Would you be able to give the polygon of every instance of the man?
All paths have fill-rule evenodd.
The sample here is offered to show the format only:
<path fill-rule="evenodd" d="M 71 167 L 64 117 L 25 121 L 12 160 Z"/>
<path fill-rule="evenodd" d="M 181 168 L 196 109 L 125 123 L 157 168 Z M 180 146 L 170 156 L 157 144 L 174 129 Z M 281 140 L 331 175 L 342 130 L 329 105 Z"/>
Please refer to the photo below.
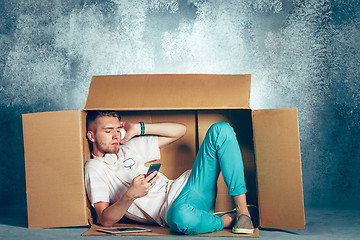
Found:
<path fill-rule="evenodd" d="M 154 172 L 147 177 L 143 174 L 147 171 L 144 163 L 160 158 L 160 148 L 165 146 L 181 138 L 186 132 L 186 126 L 179 123 L 154 123 L 150 124 L 122 122 L 117 112 L 92 111 L 87 114 L 87 136 L 92 146 L 92 152 L 93 158 L 88 161 L 85 167 L 85 183 L 89 199 L 97 214 L 99 222 L 104 226 L 111 226 L 117 222 L 124 216 L 140 222 L 151 223 L 156 223 L 162 226 L 169 226 L 172 230 L 188 234 L 197 234 L 216 231 L 233 226 L 233 233 L 253 233 L 253 227 L 246 202 L 244 172 L 240 149 L 234 132 L 228 123 L 216 123 L 210 127 L 196 157 L 192 170 L 188 170 L 175 180 L 169 180 L 162 173 Z M 229 195 L 233 196 L 236 206 L 236 211 L 229 212 L 222 215 L 208 213 L 214 209 L 216 196 L 217 181 L 220 170 L 229 189 Z M 121 141 L 119 132 L 122 127 L 127 133 Z"/>

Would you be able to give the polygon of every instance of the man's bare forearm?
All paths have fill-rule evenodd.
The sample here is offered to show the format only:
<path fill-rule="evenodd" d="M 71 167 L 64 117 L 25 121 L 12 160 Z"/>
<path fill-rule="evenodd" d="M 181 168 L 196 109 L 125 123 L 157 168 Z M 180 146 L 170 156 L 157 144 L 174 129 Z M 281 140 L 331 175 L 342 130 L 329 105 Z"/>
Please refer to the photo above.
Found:
<path fill-rule="evenodd" d="M 106 226 L 108 227 L 113 225 L 117 222 L 124 216 L 126 212 L 133 202 L 134 202 L 135 198 L 130 197 L 126 192 L 121 199 L 120 199 L 112 205 L 111 205 L 104 209 L 100 216 L 100 221 L 101 225 Z"/>
<path fill-rule="evenodd" d="M 177 140 L 186 134 L 186 126 L 182 124 L 178 123 L 154 123 L 152 124 L 146 124 L 145 127 L 145 134 L 155 135 L 159 136 L 159 147 L 161 148 Z"/>
<path fill-rule="evenodd" d="M 145 134 L 162 136 L 164 137 L 175 138 L 179 138 L 185 134 L 186 130 L 186 126 L 182 124 L 178 123 L 148 123 L 150 124 L 145 124 Z"/>
<path fill-rule="evenodd" d="M 122 128 L 125 128 L 126 132 L 124 139 L 120 140 L 120 143 L 123 144 L 131 139 L 136 136 L 142 135 L 142 133 L 148 135 L 155 135 L 159 137 L 159 147 L 162 147 L 168 144 L 177 140 L 186 134 L 186 125 L 179 123 L 148 123 L 143 125 L 143 131 L 140 123 L 136 123 L 122 122 L 121 125 Z"/>

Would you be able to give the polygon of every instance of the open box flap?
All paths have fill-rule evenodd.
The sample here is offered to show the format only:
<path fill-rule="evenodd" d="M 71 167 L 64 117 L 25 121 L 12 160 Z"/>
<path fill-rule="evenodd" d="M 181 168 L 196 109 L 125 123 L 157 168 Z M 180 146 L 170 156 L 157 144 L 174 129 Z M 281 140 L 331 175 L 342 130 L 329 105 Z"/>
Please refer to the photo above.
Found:
<path fill-rule="evenodd" d="M 74 111 L 67 111 L 23 114 L 23 127 L 25 158 L 28 219 L 28 228 L 34 228 L 81 226 L 88 225 L 88 221 L 86 205 L 86 195 L 84 186 L 82 138 L 81 113 L 78 109 Z"/>
<path fill-rule="evenodd" d="M 305 229 L 304 207 L 302 181 L 301 163 L 297 109 L 274 109 L 272 110 L 253 110 L 253 125 L 256 165 L 258 188 L 258 199 L 260 219 L 260 226 L 264 228 L 295 229 Z"/>
<path fill-rule="evenodd" d="M 164 74 L 160 75 L 154 74 L 146 75 L 124 75 L 102 76 L 94 76 L 91 82 L 84 110 L 163 110 L 192 109 L 249 108 L 250 87 L 251 75 L 217 75 L 195 74 Z"/>

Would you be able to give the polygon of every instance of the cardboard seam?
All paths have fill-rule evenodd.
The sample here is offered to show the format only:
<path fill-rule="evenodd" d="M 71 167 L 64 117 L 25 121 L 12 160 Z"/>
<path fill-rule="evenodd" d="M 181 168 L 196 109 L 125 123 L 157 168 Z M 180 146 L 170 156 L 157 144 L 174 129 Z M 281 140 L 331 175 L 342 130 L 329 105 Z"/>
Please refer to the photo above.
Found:
<path fill-rule="evenodd" d="M 304 230 L 306 225 L 305 210 L 304 196 L 303 189 L 303 182 L 302 165 L 301 157 L 300 134 L 299 124 L 298 115 L 298 110 L 299 109 L 295 108 L 296 114 L 296 122 L 297 130 L 299 138 L 299 140 L 298 149 L 300 158 L 299 165 L 300 172 L 301 186 L 300 185 L 301 189 L 302 195 L 301 193 L 302 199 L 302 204 L 304 212 L 304 222 L 303 229 L 299 229 L 302 230 Z"/>
<path fill-rule="evenodd" d="M 84 145 L 83 132 L 87 130 L 85 129 L 83 129 L 82 118 L 82 111 L 76 111 L 78 112 L 78 116 L 79 122 L 78 120 L 79 128 L 79 135 L 81 144 L 80 148 L 80 154 L 82 155 L 82 159 L 81 166 L 82 167 L 81 176 L 84 184 L 83 185 L 83 189 L 82 191 L 84 195 L 85 193 L 84 197 L 85 199 L 83 200 L 84 202 L 83 206 L 86 220 L 88 223 L 89 219 L 89 216 L 87 204 L 87 195 L 85 187 L 85 183 L 84 178 L 85 180 L 84 171 L 84 166 L 86 161 L 85 156 L 85 150 Z M 90 217 L 91 219 L 91 216 Z"/>
<path fill-rule="evenodd" d="M 195 119 L 195 158 L 198 152 L 200 147 L 199 144 L 199 130 L 198 115 L 199 111 L 194 111 Z"/>
<path fill-rule="evenodd" d="M 258 209 L 259 227 L 261 227 L 262 221 L 261 215 L 262 217 L 260 203 L 262 203 L 261 195 L 259 189 L 258 174 L 257 167 L 258 169 L 257 160 L 257 146 L 255 137 L 256 135 L 255 120 L 255 116 L 256 110 L 253 110 L 252 113 L 252 122 L 253 138 L 254 156 L 254 161 L 256 176 L 256 185 L 257 191 Z"/>
<path fill-rule="evenodd" d="M 27 169 L 27 164 L 28 166 L 26 159 L 27 161 L 26 145 L 27 145 L 26 141 L 26 137 L 24 133 L 25 127 L 26 129 L 26 124 L 24 120 L 25 117 L 26 119 L 26 114 L 22 114 L 22 120 L 23 134 L 24 152 L 24 161 L 25 169 Z M 29 180 L 28 182 L 29 175 L 27 171 L 25 171 L 25 176 L 26 194 L 26 198 L 29 199 L 29 190 L 30 186 L 28 184 Z M 28 228 L 32 228 L 29 219 L 29 210 L 27 210 L 27 226 Z M 30 209 L 29 202 L 27 199 L 27 209 Z"/>

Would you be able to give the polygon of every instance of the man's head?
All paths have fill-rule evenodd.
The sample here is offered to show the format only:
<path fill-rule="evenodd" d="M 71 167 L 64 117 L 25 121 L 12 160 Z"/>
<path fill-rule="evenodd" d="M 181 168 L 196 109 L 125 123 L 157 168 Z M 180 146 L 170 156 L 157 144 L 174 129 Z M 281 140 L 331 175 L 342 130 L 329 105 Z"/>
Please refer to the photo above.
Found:
<path fill-rule="evenodd" d="M 118 112 L 106 111 L 88 111 L 86 120 L 87 130 L 87 137 L 89 141 L 90 149 L 92 146 L 92 151 L 95 155 L 100 157 L 105 155 L 107 153 L 112 153 L 116 154 L 119 150 L 120 132 L 120 120 L 121 118 Z"/>

